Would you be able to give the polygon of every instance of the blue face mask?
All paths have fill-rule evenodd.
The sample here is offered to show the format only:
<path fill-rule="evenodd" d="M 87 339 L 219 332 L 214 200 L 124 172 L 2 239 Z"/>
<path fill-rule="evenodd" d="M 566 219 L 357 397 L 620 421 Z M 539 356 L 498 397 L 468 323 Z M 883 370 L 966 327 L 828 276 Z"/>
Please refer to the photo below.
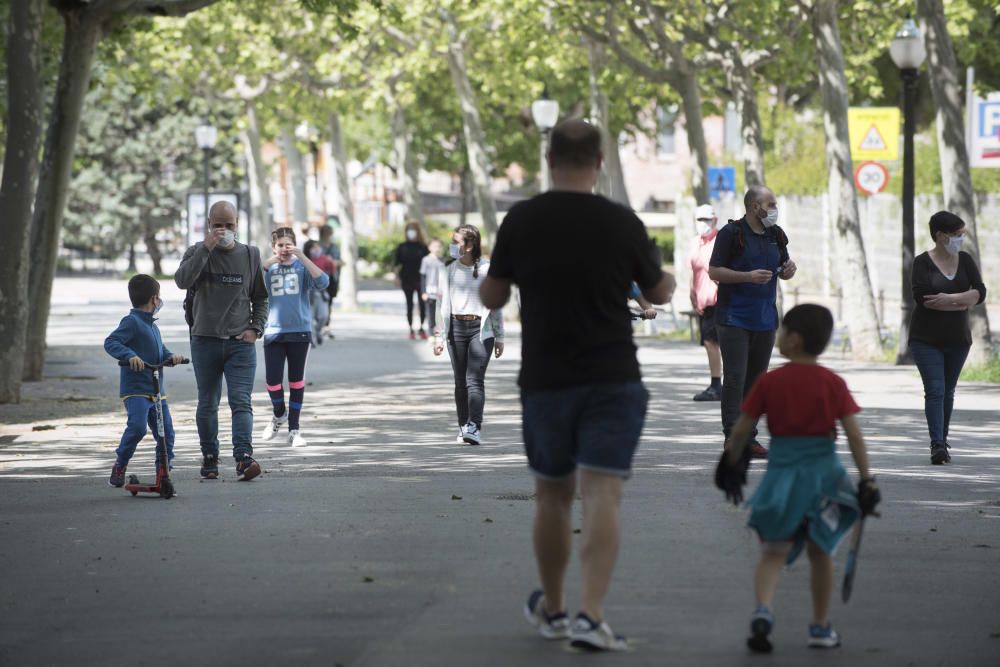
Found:
<path fill-rule="evenodd" d="M 457 260 L 462 256 L 461 247 L 457 244 L 453 243 L 449 245 L 449 256 Z"/>
<path fill-rule="evenodd" d="M 154 308 L 153 315 L 155 315 L 160 312 L 164 304 L 163 300 L 158 298 L 158 302 Z"/>

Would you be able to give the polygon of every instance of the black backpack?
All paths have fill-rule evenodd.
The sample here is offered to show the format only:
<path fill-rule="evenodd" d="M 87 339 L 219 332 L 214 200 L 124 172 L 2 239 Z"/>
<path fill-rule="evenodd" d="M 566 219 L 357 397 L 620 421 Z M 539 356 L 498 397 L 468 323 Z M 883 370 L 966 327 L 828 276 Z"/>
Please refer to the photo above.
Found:
<path fill-rule="evenodd" d="M 740 223 L 741 220 L 728 220 L 728 225 L 734 225 L 734 232 L 731 247 L 731 256 L 741 256 L 745 250 L 745 241 L 743 227 Z M 787 253 L 788 237 L 780 226 L 774 225 L 773 227 L 765 229 L 765 233 L 771 232 L 772 230 L 780 252 L 783 257 L 787 257 Z"/>

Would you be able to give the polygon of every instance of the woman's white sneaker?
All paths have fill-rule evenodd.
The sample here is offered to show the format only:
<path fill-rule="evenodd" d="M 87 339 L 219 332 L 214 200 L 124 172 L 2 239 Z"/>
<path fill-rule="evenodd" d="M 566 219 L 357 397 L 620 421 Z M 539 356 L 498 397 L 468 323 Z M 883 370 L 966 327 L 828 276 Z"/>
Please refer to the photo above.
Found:
<path fill-rule="evenodd" d="M 290 430 L 288 436 L 288 440 L 289 444 L 293 447 L 299 447 L 307 445 L 307 442 L 301 434 L 299 430 Z"/>
<path fill-rule="evenodd" d="M 625 637 L 615 634 L 606 621 L 595 622 L 581 611 L 575 618 L 570 628 L 570 644 L 575 648 L 590 651 L 625 651 L 628 647 Z"/>
<path fill-rule="evenodd" d="M 542 590 L 536 590 L 531 593 L 524 608 L 524 616 L 529 623 L 537 628 L 542 637 L 549 639 L 567 639 L 570 635 L 570 625 L 568 617 L 563 611 L 552 615 L 547 614 L 544 607 L 544 595 Z"/>
<path fill-rule="evenodd" d="M 272 417 L 270 423 L 263 428 L 260 433 L 260 439 L 266 441 L 271 440 L 282 428 L 287 422 L 287 414 L 280 417 Z"/>

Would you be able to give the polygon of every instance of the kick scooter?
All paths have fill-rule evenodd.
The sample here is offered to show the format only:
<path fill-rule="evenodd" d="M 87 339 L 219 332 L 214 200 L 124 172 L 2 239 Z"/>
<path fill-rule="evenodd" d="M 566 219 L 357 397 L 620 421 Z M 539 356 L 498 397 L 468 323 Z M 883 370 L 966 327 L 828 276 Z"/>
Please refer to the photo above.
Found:
<path fill-rule="evenodd" d="M 156 416 L 156 432 L 154 436 L 157 447 L 157 457 L 156 476 L 154 484 L 142 483 L 136 475 L 130 475 L 124 488 L 134 496 L 140 493 L 158 494 L 165 499 L 169 499 L 175 495 L 175 490 L 169 475 L 169 467 L 168 454 L 166 446 L 161 389 L 161 379 L 162 369 L 166 366 L 174 366 L 171 362 L 163 364 L 153 364 L 143 361 L 145 368 L 152 372 L 153 386 L 153 398 Z M 118 361 L 119 366 L 128 367 L 128 361 Z M 185 358 L 179 363 L 186 364 L 190 361 Z"/>

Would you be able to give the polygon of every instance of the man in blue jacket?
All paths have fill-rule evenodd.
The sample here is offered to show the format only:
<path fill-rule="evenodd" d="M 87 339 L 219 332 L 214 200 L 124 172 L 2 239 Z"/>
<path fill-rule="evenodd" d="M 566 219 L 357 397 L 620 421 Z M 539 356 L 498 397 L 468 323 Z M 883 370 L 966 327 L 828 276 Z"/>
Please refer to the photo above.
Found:
<path fill-rule="evenodd" d="M 110 486 L 120 487 L 124 485 L 126 467 L 138 444 L 145 435 L 148 424 L 156 437 L 153 377 L 145 369 L 144 361 L 152 364 L 181 363 L 184 357 L 170 352 L 163 343 L 154 315 L 162 308 L 163 302 L 159 295 L 160 289 L 159 283 L 149 275 L 138 274 L 129 281 L 128 288 L 132 309 L 121 321 L 118 327 L 105 340 L 104 348 L 112 357 L 129 365 L 120 369 L 120 395 L 127 411 L 127 424 L 116 452 L 116 459 L 109 481 Z M 166 400 L 161 400 L 168 464 L 173 458 L 174 429 Z M 165 394 L 161 376 L 160 393 Z M 157 464 L 159 464 L 159 448 L 157 448 Z"/>

